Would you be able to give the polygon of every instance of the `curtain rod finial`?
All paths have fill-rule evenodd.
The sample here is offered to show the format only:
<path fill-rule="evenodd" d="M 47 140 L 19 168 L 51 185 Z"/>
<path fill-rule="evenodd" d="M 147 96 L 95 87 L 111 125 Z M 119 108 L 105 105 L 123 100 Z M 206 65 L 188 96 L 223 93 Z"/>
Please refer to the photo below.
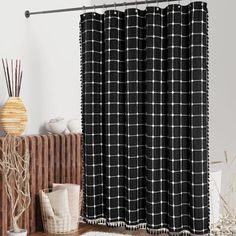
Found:
<path fill-rule="evenodd" d="M 30 17 L 30 13 L 27 9 L 27 11 L 25 11 L 25 17 L 28 18 Z"/>

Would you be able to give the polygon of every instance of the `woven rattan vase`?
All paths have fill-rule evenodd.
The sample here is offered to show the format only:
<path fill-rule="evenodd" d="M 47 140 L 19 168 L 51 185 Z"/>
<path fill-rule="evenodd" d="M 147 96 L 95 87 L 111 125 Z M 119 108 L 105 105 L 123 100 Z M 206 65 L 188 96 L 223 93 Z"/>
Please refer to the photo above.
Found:
<path fill-rule="evenodd" d="M 7 134 L 16 136 L 20 136 L 24 131 L 26 127 L 27 121 L 27 114 L 26 109 L 22 101 L 19 97 L 10 97 L 6 102 L 2 108 L 1 110 L 0 117 L 0 122 L 3 129 Z"/>

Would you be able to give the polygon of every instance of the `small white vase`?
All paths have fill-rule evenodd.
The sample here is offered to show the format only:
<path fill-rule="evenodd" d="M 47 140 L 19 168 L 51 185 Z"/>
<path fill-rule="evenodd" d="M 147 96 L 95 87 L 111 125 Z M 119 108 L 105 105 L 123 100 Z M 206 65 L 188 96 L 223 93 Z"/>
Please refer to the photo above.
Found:
<path fill-rule="evenodd" d="M 15 232 L 11 230 L 7 232 L 8 234 L 8 236 L 27 236 L 27 230 L 23 229 L 22 228 L 20 232 Z"/>
<path fill-rule="evenodd" d="M 46 124 L 46 128 L 48 132 L 56 134 L 61 134 L 65 132 L 66 130 L 66 120 L 65 122 L 64 118 L 58 117 L 54 119 L 52 119 L 47 123 Z"/>
<path fill-rule="evenodd" d="M 79 133 L 81 130 L 80 120 L 78 119 L 72 119 L 68 121 L 67 126 L 68 130 L 72 133 Z"/>

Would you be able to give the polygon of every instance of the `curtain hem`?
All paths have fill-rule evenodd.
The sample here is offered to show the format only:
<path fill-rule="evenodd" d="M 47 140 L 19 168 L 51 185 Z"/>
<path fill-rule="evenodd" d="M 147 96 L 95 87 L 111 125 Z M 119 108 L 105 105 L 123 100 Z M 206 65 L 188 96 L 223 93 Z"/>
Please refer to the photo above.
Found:
<path fill-rule="evenodd" d="M 148 233 L 153 234 L 159 235 L 162 234 L 167 234 L 173 236 L 194 236 L 198 235 L 207 236 L 209 235 L 209 233 L 205 234 L 194 234 L 190 231 L 188 230 L 184 230 L 177 232 L 171 232 L 168 228 L 152 229 L 148 227 L 146 223 L 142 223 L 135 225 L 129 225 L 123 221 L 109 222 L 104 218 L 93 219 L 86 219 L 85 217 L 84 221 L 89 224 L 104 224 L 110 227 L 124 227 L 129 230 L 133 230 L 146 229 Z"/>

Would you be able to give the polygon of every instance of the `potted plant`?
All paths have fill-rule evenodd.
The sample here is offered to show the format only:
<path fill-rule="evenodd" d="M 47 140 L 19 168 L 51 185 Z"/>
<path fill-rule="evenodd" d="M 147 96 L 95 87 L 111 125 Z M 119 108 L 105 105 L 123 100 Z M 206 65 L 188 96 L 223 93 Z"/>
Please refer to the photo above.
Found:
<path fill-rule="evenodd" d="M 30 175 L 29 171 L 30 157 L 27 143 L 25 141 L 22 137 L 12 136 L 8 135 L 3 138 L 1 151 L 0 164 L 0 171 L 2 174 L 4 184 L 7 197 L 10 204 L 10 209 L 12 228 L 8 232 L 9 236 L 27 236 L 27 229 L 20 229 L 18 222 L 19 219 L 29 206 L 31 201 L 30 192 L 30 182 L 29 184 Z M 19 154 L 18 148 L 22 141 L 25 146 L 24 149 L 25 150 L 23 155 Z"/>

